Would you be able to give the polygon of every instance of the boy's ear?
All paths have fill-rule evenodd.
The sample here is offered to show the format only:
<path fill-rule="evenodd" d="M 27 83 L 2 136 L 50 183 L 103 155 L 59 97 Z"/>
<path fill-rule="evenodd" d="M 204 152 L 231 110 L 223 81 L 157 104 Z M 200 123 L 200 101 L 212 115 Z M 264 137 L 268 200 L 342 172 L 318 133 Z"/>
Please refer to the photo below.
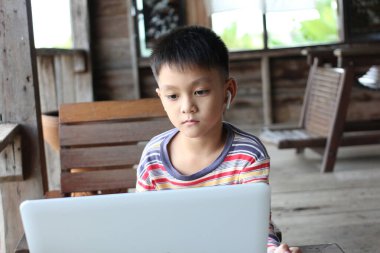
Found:
<path fill-rule="evenodd" d="M 162 98 L 161 97 L 160 89 L 159 88 L 155 88 L 157 89 L 155 90 L 158 96 L 158 97 Z"/>
<path fill-rule="evenodd" d="M 231 97 L 229 99 L 230 103 L 235 97 L 237 93 L 237 83 L 235 79 L 233 78 L 229 78 L 226 84 L 226 92 L 227 93 L 228 90 L 230 94 L 229 96 Z M 226 94 L 226 98 L 227 98 L 227 94 Z"/>

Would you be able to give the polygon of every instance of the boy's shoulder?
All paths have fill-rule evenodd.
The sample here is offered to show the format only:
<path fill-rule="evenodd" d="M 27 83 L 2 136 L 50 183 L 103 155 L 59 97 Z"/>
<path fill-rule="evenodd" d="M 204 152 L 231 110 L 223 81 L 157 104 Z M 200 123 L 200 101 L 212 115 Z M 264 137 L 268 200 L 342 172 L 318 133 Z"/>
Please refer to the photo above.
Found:
<path fill-rule="evenodd" d="M 259 138 L 253 134 L 243 130 L 230 123 L 224 122 L 224 124 L 228 129 L 234 133 L 235 137 L 236 138 L 250 142 L 256 143 L 262 145 L 263 145 Z"/>
<path fill-rule="evenodd" d="M 178 129 L 174 128 L 169 130 L 168 130 L 157 135 L 152 138 L 151 139 L 146 145 L 145 148 L 146 151 L 152 149 L 159 149 L 160 146 L 162 142 L 167 140 L 169 138 L 174 135 L 178 132 Z"/>
<path fill-rule="evenodd" d="M 258 137 L 251 133 L 245 131 L 229 123 L 224 122 L 225 126 L 233 133 L 233 138 L 232 149 L 237 150 L 241 150 L 246 152 L 255 153 L 257 158 L 259 157 L 264 158 L 269 158 L 269 156 L 266 149 L 264 145 Z"/>

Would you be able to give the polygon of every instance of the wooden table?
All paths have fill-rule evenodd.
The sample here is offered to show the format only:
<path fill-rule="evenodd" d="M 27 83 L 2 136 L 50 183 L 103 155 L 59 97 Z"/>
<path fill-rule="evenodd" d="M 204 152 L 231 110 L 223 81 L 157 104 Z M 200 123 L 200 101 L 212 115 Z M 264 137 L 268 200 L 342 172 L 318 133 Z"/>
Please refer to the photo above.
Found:
<path fill-rule="evenodd" d="M 340 246 L 334 243 L 330 244 L 327 244 L 311 245 L 300 246 L 302 253 L 344 253 L 344 252 L 340 247 Z"/>
<path fill-rule="evenodd" d="M 332 244 L 328 244 L 310 245 L 298 246 L 302 249 L 302 253 L 344 253 L 344 251 L 337 244 L 333 243 Z M 25 236 L 23 236 L 15 251 L 15 253 L 29 253 L 28 245 Z"/>

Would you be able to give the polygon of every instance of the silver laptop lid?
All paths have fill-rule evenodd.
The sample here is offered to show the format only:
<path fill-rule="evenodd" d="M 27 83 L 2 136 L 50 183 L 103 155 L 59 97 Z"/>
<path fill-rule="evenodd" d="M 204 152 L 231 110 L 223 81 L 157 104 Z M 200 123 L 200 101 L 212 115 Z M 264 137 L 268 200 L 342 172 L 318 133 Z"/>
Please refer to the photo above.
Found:
<path fill-rule="evenodd" d="M 55 199 L 33 200 L 23 202 L 20 207 L 24 228 L 31 253 L 54 253 L 96 252 L 169 253 L 229 253 L 266 252 L 266 244 L 268 233 L 270 198 L 269 185 L 262 183 L 242 185 L 223 186 L 176 190 L 83 197 Z"/>

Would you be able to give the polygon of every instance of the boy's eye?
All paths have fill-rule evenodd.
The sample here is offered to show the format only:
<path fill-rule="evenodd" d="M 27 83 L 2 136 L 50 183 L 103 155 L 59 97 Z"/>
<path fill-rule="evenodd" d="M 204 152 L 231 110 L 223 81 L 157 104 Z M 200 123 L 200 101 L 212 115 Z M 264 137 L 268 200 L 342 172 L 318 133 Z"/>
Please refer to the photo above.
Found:
<path fill-rule="evenodd" d="M 178 96 L 174 94 L 169 94 L 171 95 L 166 95 L 166 96 L 169 100 L 173 100 L 177 99 Z"/>
<path fill-rule="evenodd" d="M 203 96 L 208 94 L 209 92 L 209 90 L 197 90 L 199 91 L 195 91 L 194 94 L 198 96 Z"/>

